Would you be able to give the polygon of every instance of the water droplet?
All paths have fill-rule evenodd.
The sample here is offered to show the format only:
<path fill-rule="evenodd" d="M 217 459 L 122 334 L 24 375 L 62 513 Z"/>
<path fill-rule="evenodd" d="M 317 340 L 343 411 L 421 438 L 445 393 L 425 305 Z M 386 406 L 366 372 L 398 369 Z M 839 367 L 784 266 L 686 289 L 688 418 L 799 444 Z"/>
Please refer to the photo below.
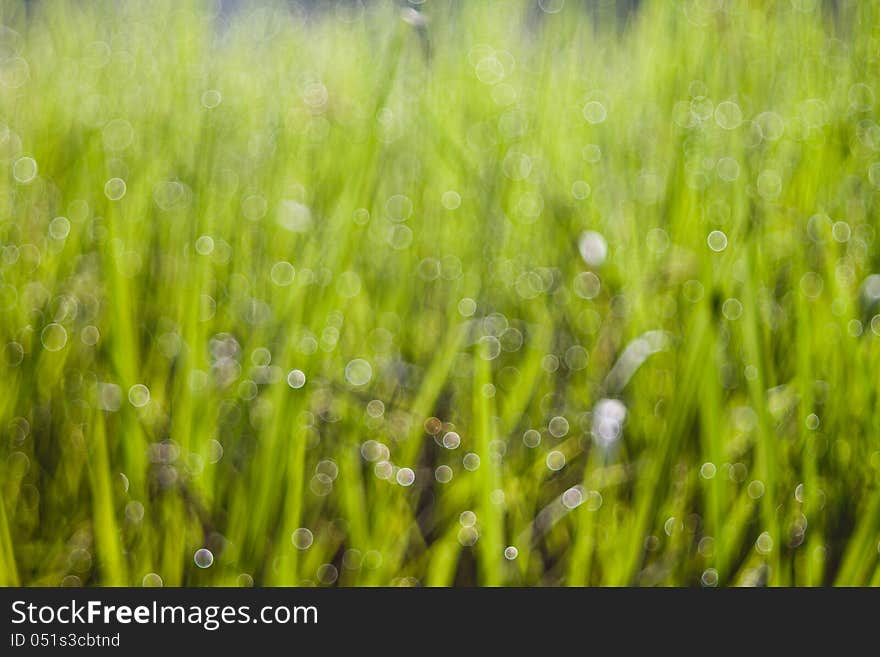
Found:
<path fill-rule="evenodd" d="M 473 453 L 467 453 L 463 458 L 463 465 L 465 469 L 469 471 L 473 471 L 477 470 L 480 466 L 481 459 L 477 454 Z"/>
<path fill-rule="evenodd" d="M 775 170 L 767 169 L 760 173 L 757 180 L 757 189 L 759 194 L 766 200 L 772 200 L 776 198 L 781 194 L 782 188 L 782 179 L 779 173 Z"/>
<path fill-rule="evenodd" d="M 722 314 L 727 320 L 734 321 L 741 317 L 743 310 L 741 302 L 733 297 L 724 301 L 722 308 Z"/>
<path fill-rule="evenodd" d="M 68 338 L 66 329 L 61 324 L 55 323 L 50 323 L 41 331 L 41 342 L 43 346 L 47 351 L 54 352 L 61 350 L 66 344 Z"/>
<path fill-rule="evenodd" d="M 36 161 L 30 157 L 23 157 L 18 159 L 17 159 L 13 165 L 13 177 L 20 183 L 25 184 L 30 182 L 36 177 L 38 169 Z"/>
<path fill-rule="evenodd" d="M 459 301 L 457 308 L 460 314 L 465 317 L 469 317 L 473 316 L 476 311 L 476 303 L 473 299 L 469 298 L 464 298 Z"/>
<path fill-rule="evenodd" d="M 554 14 L 560 12 L 563 8 L 566 0 L 539 0 L 538 4 L 541 10 L 546 13 L 550 14 Z"/>
<path fill-rule="evenodd" d="M 747 492 L 750 498 L 754 499 L 758 499 L 762 497 L 765 491 L 765 487 L 763 483 L 759 480 L 754 480 L 748 485 Z"/>
<path fill-rule="evenodd" d="M 553 450 L 547 454 L 545 461 L 546 465 L 550 470 L 555 471 L 561 470 L 565 465 L 566 460 L 565 456 L 561 451 Z"/>
<path fill-rule="evenodd" d="M 453 471 L 449 466 L 445 465 L 440 465 L 435 470 L 435 479 L 440 483 L 447 483 L 452 480 L 453 476 Z"/>
<path fill-rule="evenodd" d="M 330 585 L 336 582 L 338 575 L 338 569 L 333 564 L 325 563 L 320 566 L 317 570 L 316 575 L 319 583 L 323 585 Z"/>
<path fill-rule="evenodd" d="M 564 492 L 561 499 L 564 506 L 568 509 L 573 509 L 581 505 L 584 500 L 583 491 L 579 485 L 574 487 L 570 488 Z"/>
<path fill-rule="evenodd" d="M 598 276 L 592 272 L 582 272 L 574 277 L 572 284 L 572 290 L 577 297 L 588 300 L 595 298 L 599 293 L 601 289 L 601 282 Z"/>
<path fill-rule="evenodd" d="M 314 538 L 313 533 L 307 528 L 301 527 L 292 532 L 291 539 L 294 546 L 300 550 L 306 550 L 313 544 Z"/>
<path fill-rule="evenodd" d="M 445 192 L 444 192 L 441 198 L 441 202 L 444 207 L 449 210 L 455 210 L 461 205 L 461 197 L 456 191 L 450 190 Z"/>
<path fill-rule="evenodd" d="M 530 430 L 525 431 L 522 438 L 523 442 L 527 447 L 531 448 L 535 448 L 540 444 L 541 440 L 541 434 L 537 431 L 533 429 L 528 429 Z"/>
<path fill-rule="evenodd" d="M 717 586 L 719 579 L 718 571 L 713 568 L 710 568 L 705 570 L 702 574 L 701 579 L 701 584 L 705 587 L 713 587 Z"/>
<path fill-rule="evenodd" d="M 548 427 L 550 434 L 557 438 L 562 438 L 569 432 L 569 422 L 565 417 L 557 416 L 550 420 Z"/>
<path fill-rule="evenodd" d="M 469 547 L 474 545 L 477 541 L 479 537 L 478 531 L 473 527 L 463 527 L 459 530 L 457 538 L 459 542 L 462 546 Z"/>
<path fill-rule="evenodd" d="M 287 382 L 290 387 L 296 389 L 302 388 L 306 381 L 306 376 L 301 370 L 297 369 L 293 369 L 288 373 L 287 378 Z"/>
<path fill-rule="evenodd" d="M 481 358 L 485 360 L 493 360 L 499 356 L 502 349 L 500 341 L 494 336 L 490 335 L 481 337 L 479 341 L 480 348 L 478 352 Z"/>
<path fill-rule="evenodd" d="M 109 122 L 105 125 L 102 133 L 103 141 L 105 148 L 112 151 L 122 151 L 129 147 L 133 141 L 134 137 L 134 131 L 130 123 L 123 119 L 116 119 Z"/>
<path fill-rule="evenodd" d="M 220 91 L 213 89 L 204 91 L 201 97 L 201 103 L 205 108 L 212 109 L 220 105 L 222 101 L 222 95 Z"/>
<path fill-rule="evenodd" d="M 142 580 L 142 587 L 163 587 L 163 582 L 162 577 L 155 573 L 147 573 Z"/>
<path fill-rule="evenodd" d="M 123 179 L 117 177 L 107 180 L 104 186 L 104 194 L 109 200 L 116 201 L 122 199 L 126 193 L 126 184 Z"/>
<path fill-rule="evenodd" d="M 607 111 L 604 105 L 597 100 L 592 100 L 585 104 L 582 110 L 583 117 L 589 124 L 599 124 L 605 121 L 607 117 Z"/>
<path fill-rule="evenodd" d="M 728 239 L 725 233 L 719 230 L 712 230 L 707 237 L 707 243 L 711 251 L 720 252 L 726 249 L 728 244 Z"/>
<path fill-rule="evenodd" d="M 591 193 L 591 186 L 586 182 L 582 180 L 578 180 L 573 182 L 570 190 L 573 197 L 578 200 L 583 200 L 589 197 Z"/>
<path fill-rule="evenodd" d="M 729 157 L 721 157 L 716 164 L 716 170 L 719 178 L 727 182 L 733 182 L 739 177 L 740 167 L 736 159 Z"/>
<path fill-rule="evenodd" d="M 65 217 L 60 216 L 55 218 L 50 222 L 48 230 L 50 237 L 56 240 L 63 240 L 67 238 L 70 232 L 71 226 L 70 221 Z"/>
<path fill-rule="evenodd" d="M 597 267 L 604 263 L 608 254 L 608 246 L 604 237 L 596 231 L 588 230 L 580 234 L 578 241 L 578 248 L 582 258 L 587 265 Z"/>
<path fill-rule="evenodd" d="M 742 122 L 742 112 L 740 108 L 735 102 L 729 101 L 720 102 L 715 111 L 715 122 L 722 128 L 728 130 L 732 130 L 738 127 Z"/>
<path fill-rule="evenodd" d="M 194 559 L 195 564 L 200 568 L 205 569 L 210 567 L 214 561 L 214 556 L 212 552 L 204 547 L 195 552 Z"/>
<path fill-rule="evenodd" d="M 128 399 L 131 404 L 136 407 L 142 407 L 149 403 L 150 399 L 150 392 L 146 385 L 140 384 L 136 384 L 131 386 L 128 392 Z"/>
<path fill-rule="evenodd" d="M 345 368 L 345 378 L 352 386 L 363 386 L 370 382 L 372 375 L 372 368 L 369 362 L 363 359 L 358 358 L 350 361 Z"/>
<path fill-rule="evenodd" d="M 762 532 L 758 537 L 755 543 L 755 547 L 758 552 L 763 555 L 769 554 L 773 548 L 773 540 L 768 532 Z"/>
<path fill-rule="evenodd" d="M 413 484 L 415 479 L 415 474 L 413 470 L 409 468 L 400 468 L 397 472 L 396 476 L 396 480 L 398 484 L 402 486 L 407 487 Z"/>
<path fill-rule="evenodd" d="M 270 271 L 270 277 L 273 283 L 278 286 L 288 286 L 294 281 L 295 275 L 295 269 L 292 264 L 286 261 L 280 261 L 273 264 Z"/>
<path fill-rule="evenodd" d="M 609 446 L 618 440 L 622 432 L 622 428 L 627 412 L 626 406 L 619 400 L 607 398 L 599 401 L 594 408 L 592 419 L 592 435 L 601 445 Z"/>

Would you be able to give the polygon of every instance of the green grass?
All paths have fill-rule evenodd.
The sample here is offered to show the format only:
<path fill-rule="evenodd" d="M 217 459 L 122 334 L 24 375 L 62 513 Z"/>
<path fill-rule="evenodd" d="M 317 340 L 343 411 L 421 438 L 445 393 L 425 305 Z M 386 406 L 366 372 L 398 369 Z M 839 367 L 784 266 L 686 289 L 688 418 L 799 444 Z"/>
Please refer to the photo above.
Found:
<path fill-rule="evenodd" d="M 878 273 L 880 12 L 872 2 L 643 2 L 636 12 L 569 1 L 558 14 L 515 2 L 425 3 L 417 16 L 387 2 L 307 13 L 278 4 L 219 15 L 210 3 L 58 2 L 0 4 L 0 345 L 0 585 L 325 585 L 880 585 L 880 401 L 880 279 Z M 210 568 L 197 567 L 194 554 L 205 547 L 214 555 Z"/>

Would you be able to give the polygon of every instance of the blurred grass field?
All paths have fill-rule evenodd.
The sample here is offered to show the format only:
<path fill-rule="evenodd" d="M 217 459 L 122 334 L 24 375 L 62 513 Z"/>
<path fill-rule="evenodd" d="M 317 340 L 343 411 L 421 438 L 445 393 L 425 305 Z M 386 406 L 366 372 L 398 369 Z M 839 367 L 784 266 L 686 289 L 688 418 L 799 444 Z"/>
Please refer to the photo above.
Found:
<path fill-rule="evenodd" d="M 356 3 L 220 5 L 208 2 L 5 2 L 0 5 L 0 375 L 0 585 L 880 585 L 880 378 L 880 247 L 876 230 L 880 192 L 880 8 L 874 2 L 579 2 Z"/>

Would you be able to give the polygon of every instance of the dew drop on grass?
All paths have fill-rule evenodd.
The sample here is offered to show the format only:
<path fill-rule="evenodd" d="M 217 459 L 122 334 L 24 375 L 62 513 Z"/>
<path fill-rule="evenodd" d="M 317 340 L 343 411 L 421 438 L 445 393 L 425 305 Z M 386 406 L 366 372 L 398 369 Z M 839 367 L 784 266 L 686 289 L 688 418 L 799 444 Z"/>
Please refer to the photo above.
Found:
<path fill-rule="evenodd" d="M 467 527 L 463 527 L 459 530 L 457 538 L 461 545 L 467 547 L 473 546 L 477 541 L 479 537 L 478 531 L 472 525 Z"/>
<path fill-rule="evenodd" d="M 13 166 L 13 176 L 17 182 L 24 184 L 31 182 L 36 177 L 38 169 L 36 161 L 30 157 L 23 157 L 16 160 Z"/>
<path fill-rule="evenodd" d="M 367 403 L 366 409 L 367 415 L 372 418 L 380 418 L 384 415 L 385 407 L 384 402 L 378 399 L 374 399 Z"/>
<path fill-rule="evenodd" d="M 722 313 L 725 318 L 730 321 L 735 321 L 741 317 L 743 310 L 741 302 L 733 297 L 724 301 L 722 308 Z"/>
<path fill-rule="evenodd" d="M 561 500 L 563 505 L 568 509 L 573 509 L 581 505 L 584 501 L 583 490 L 579 485 L 574 487 L 570 488 L 563 493 Z"/>
<path fill-rule="evenodd" d="M 564 455 L 561 451 L 553 450 L 547 454 L 545 461 L 548 468 L 553 471 L 561 470 L 565 465 L 566 460 Z"/>
<path fill-rule="evenodd" d="M 707 243 L 710 249 L 715 252 L 720 252 L 726 250 L 728 243 L 728 239 L 725 233 L 719 230 L 712 230 L 707 237 Z"/>
<path fill-rule="evenodd" d="M 775 141 L 781 138 L 785 129 L 785 120 L 778 114 L 771 111 L 764 111 L 755 118 L 755 124 L 759 127 L 762 138 L 769 141 Z"/>
<path fill-rule="evenodd" d="M 709 568 L 704 571 L 701 576 L 701 584 L 705 587 L 713 587 L 717 586 L 719 579 L 718 571 L 713 568 Z"/>
<path fill-rule="evenodd" d="M 445 448 L 452 450 L 458 448 L 461 442 L 461 439 L 459 434 L 453 431 L 445 433 L 442 439 L 442 443 Z"/>
<path fill-rule="evenodd" d="M 591 186 L 586 182 L 582 180 L 578 180 L 573 182 L 570 190 L 573 197 L 578 200 L 585 200 L 591 195 Z"/>
<path fill-rule="evenodd" d="M 460 314 L 464 317 L 469 317 L 473 316 L 476 311 L 476 302 L 472 299 L 467 297 L 460 300 L 457 307 Z"/>
<path fill-rule="evenodd" d="M 593 411 L 591 432 L 600 445 L 608 447 L 616 442 L 620 437 L 627 412 L 626 406 L 619 399 L 607 398 L 598 401 Z"/>
<path fill-rule="evenodd" d="M 607 117 L 607 111 L 604 105 L 596 99 L 588 102 L 583 106 L 582 113 L 585 120 L 591 124 L 599 124 L 605 121 Z"/>
<path fill-rule="evenodd" d="M 541 440 L 541 435 L 536 429 L 530 429 L 525 431 L 523 435 L 522 440 L 525 446 L 529 448 L 535 448 L 540 444 Z"/>
<path fill-rule="evenodd" d="M 295 547 L 300 550 L 306 550 L 313 544 L 314 538 L 313 533 L 307 528 L 301 527 L 292 532 L 291 539 L 292 542 Z"/>
<path fill-rule="evenodd" d="M 30 69 L 26 60 L 18 56 L 12 56 L 14 57 L 0 58 L 0 86 L 12 89 L 16 89 L 25 85 L 30 78 Z"/>
<path fill-rule="evenodd" d="M 56 352 L 60 350 L 66 345 L 68 337 L 66 329 L 61 324 L 55 323 L 49 323 L 41 332 L 41 343 L 46 350 L 52 352 Z"/>
<path fill-rule="evenodd" d="M 471 452 L 466 454 L 463 458 L 463 465 L 465 469 L 469 471 L 473 471 L 477 470 L 480 466 L 481 461 L 480 456 L 476 454 Z"/>
<path fill-rule="evenodd" d="M 338 575 L 338 569 L 333 564 L 325 563 L 320 566 L 317 570 L 316 575 L 319 583 L 323 585 L 330 585 L 336 582 Z"/>
<path fill-rule="evenodd" d="M 398 469 L 396 476 L 396 480 L 399 485 L 406 487 L 410 486 L 414 483 L 415 479 L 415 474 L 413 470 L 407 467 Z"/>
<path fill-rule="evenodd" d="M 410 198 L 402 194 L 395 194 L 386 201 L 385 208 L 388 218 L 394 222 L 402 222 L 408 220 L 413 211 L 413 204 Z"/>
<path fill-rule="evenodd" d="M 305 384 L 306 380 L 306 376 L 301 370 L 297 369 L 293 369 L 288 373 L 287 378 L 287 382 L 290 387 L 294 389 L 302 388 Z"/>
<path fill-rule="evenodd" d="M 765 491 L 765 487 L 763 483 L 759 480 L 754 480 L 747 486 L 747 492 L 750 498 L 754 499 L 758 499 L 762 497 Z"/>
<path fill-rule="evenodd" d="M 546 13 L 550 14 L 554 14 L 560 12 L 563 8 L 566 0 L 539 0 L 538 4 L 541 10 Z"/>
<path fill-rule="evenodd" d="M 598 163 L 602 157 L 601 147 L 596 144 L 589 144 L 584 146 L 581 153 L 584 160 L 589 163 L 592 164 Z"/>
<path fill-rule="evenodd" d="M 445 465 L 441 465 L 436 468 L 434 474 L 435 478 L 438 482 L 443 484 L 447 483 L 451 481 L 453 477 L 453 471 L 449 466 Z"/>
<path fill-rule="evenodd" d="M 760 196 L 767 200 L 774 200 L 779 196 L 782 190 L 782 179 L 779 173 L 774 170 L 769 169 L 761 172 L 757 179 L 757 189 Z"/>
<path fill-rule="evenodd" d="M 733 182 L 739 177 L 740 167 L 736 159 L 729 157 L 721 157 L 716 164 L 716 171 L 720 179 L 729 182 Z"/>
<path fill-rule="evenodd" d="M 291 263 L 286 261 L 280 261 L 273 264 L 270 270 L 270 277 L 273 283 L 278 286 L 288 286 L 294 281 L 295 275 L 295 269 Z"/>
<path fill-rule="evenodd" d="M 485 360 L 493 360 L 499 356 L 502 350 L 500 341 L 494 336 L 488 335 L 480 338 L 479 343 L 480 348 L 478 354 Z"/>
<path fill-rule="evenodd" d="M 567 367 L 572 371 L 579 371 L 585 369 L 589 361 L 589 355 L 585 348 L 579 345 L 573 345 L 567 349 L 564 355 L 564 360 Z"/>
<path fill-rule="evenodd" d="M 511 561 L 515 560 L 518 556 L 518 549 L 514 546 L 507 546 L 504 550 L 504 556 L 507 560 Z"/>
<path fill-rule="evenodd" d="M 63 240 L 67 238 L 70 232 L 71 225 L 69 220 L 65 217 L 60 216 L 53 219 L 49 226 L 48 231 L 51 238 L 57 240 Z"/>
<path fill-rule="evenodd" d="M 147 405 L 150 400 L 150 392 L 146 385 L 142 384 L 136 384 L 131 386 L 128 392 L 128 398 L 133 407 L 142 407 Z"/>
<path fill-rule="evenodd" d="M 550 420 L 548 427 L 550 434 L 557 438 L 562 438 L 569 432 L 569 422 L 565 417 L 557 416 Z"/>
<path fill-rule="evenodd" d="M 353 386 L 363 386 L 369 383 L 372 377 L 372 368 L 369 362 L 363 359 L 358 358 L 350 361 L 345 368 L 345 378 L 348 383 Z"/>
<path fill-rule="evenodd" d="M 320 497 L 324 497 L 332 492 L 333 486 L 333 480 L 327 475 L 322 473 L 318 473 L 311 478 L 309 486 L 312 493 Z"/>
<path fill-rule="evenodd" d="M 126 183 L 123 179 L 116 177 L 108 179 L 104 186 L 104 193 L 107 198 L 112 201 L 116 201 L 121 199 L 125 196 L 127 187 Z"/>
<path fill-rule="evenodd" d="M 102 132 L 103 142 L 106 149 L 113 151 L 120 151 L 124 150 L 130 146 L 134 137 L 134 131 L 130 123 L 123 119 L 114 119 L 106 124 Z"/>
<path fill-rule="evenodd" d="M 24 350 L 21 344 L 15 341 L 7 343 L 4 352 L 5 360 L 7 364 L 13 367 L 18 366 L 23 361 L 24 355 Z"/>
<path fill-rule="evenodd" d="M 722 128 L 726 130 L 732 130 L 738 127 L 742 122 L 742 112 L 740 108 L 735 102 L 729 101 L 723 101 L 717 106 L 714 113 L 716 123 Z"/>
<path fill-rule="evenodd" d="M 592 272 L 582 272 L 574 277 L 572 285 L 572 290 L 576 296 L 582 299 L 589 300 L 595 298 L 599 294 L 601 287 L 601 283 L 599 277 Z"/>
<path fill-rule="evenodd" d="M 163 587 L 163 581 L 160 575 L 151 572 L 145 575 L 142 580 L 142 586 L 150 588 L 159 587 Z"/>
<path fill-rule="evenodd" d="M 706 462 L 701 466 L 700 471 L 700 476 L 704 479 L 708 480 L 714 478 L 716 474 L 716 466 L 710 462 Z"/>
<path fill-rule="evenodd" d="M 768 532 L 762 532 L 756 540 L 755 547 L 758 552 L 763 555 L 769 554 L 773 548 L 773 540 Z"/>
<path fill-rule="evenodd" d="M 608 246 L 604 236 L 595 231 L 588 230 L 581 233 L 578 239 L 578 249 L 582 258 L 587 265 L 597 267 L 604 263 L 608 254 Z"/>
<path fill-rule="evenodd" d="M 214 561 L 214 556 L 212 552 L 204 547 L 195 552 L 194 559 L 195 564 L 200 568 L 205 569 L 210 567 Z"/>
<path fill-rule="evenodd" d="M 200 255 L 207 256 L 214 252 L 214 239 L 209 235 L 202 235 L 195 241 L 195 250 Z"/>
<path fill-rule="evenodd" d="M 216 108 L 222 101 L 222 96 L 220 91 L 213 89 L 204 91 L 201 97 L 201 102 L 202 106 L 208 109 Z"/>
<path fill-rule="evenodd" d="M 461 204 L 461 197 L 458 192 L 451 190 L 442 193 L 441 202 L 444 208 L 448 210 L 456 210 Z"/>

